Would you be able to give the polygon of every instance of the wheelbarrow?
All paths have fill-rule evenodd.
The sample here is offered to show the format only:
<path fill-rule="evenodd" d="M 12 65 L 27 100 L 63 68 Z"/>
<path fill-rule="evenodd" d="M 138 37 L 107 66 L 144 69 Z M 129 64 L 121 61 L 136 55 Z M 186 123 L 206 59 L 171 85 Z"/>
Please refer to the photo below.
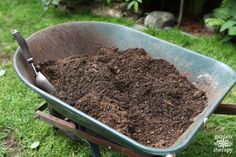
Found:
<path fill-rule="evenodd" d="M 26 63 L 21 48 L 17 49 L 14 59 L 14 67 L 20 79 L 30 88 L 44 98 L 48 102 L 37 109 L 36 113 L 39 118 L 47 122 L 62 131 L 71 138 L 76 139 L 82 138 L 88 142 L 92 149 L 94 156 L 101 156 L 97 145 L 103 145 L 109 148 L 114 149 L 122 153 L 132 157 L 139 156 L 150 156 L 173 155 L 179 152 L 189 145 L 191 141 L 200 128 L 205 124 L 209 116 L 214 112 L 230 114 L 236 114 L 236 106 L 227 104 L 221 105 L 220 104 L 224 97 L 236 83 L 236 74 L 230 67 L 220 62 L 189 50 L 165 41 L 127 27 L 115 24 L 100 22 L 75 22 L 62 24 L 47 28 L 33 34 L 26 40 L 28 44 L 35 62 L 43 62 L 47 60 L 59 59 L 71 56 L 77 56 L 84 53 L 93 53 L 98 47 L 116 47 L 122 50 L 130 48 L 143 48 L 154 58 L 161 58 L 166 60 L 172 64 L 191 82 L 196 86 L 206 92 L 208 99 L 207 107 L 198 115 L 190 126 L 176 141 L 173 145 L 167 148 L 154 148 L 145 146 L 130 138 L 101 122 L 82 112 L 50 94 L 42 90 L 35 85 L 35 78 L 30 65 Z M 50 106 L 50 114 L 42 112 Z"/>

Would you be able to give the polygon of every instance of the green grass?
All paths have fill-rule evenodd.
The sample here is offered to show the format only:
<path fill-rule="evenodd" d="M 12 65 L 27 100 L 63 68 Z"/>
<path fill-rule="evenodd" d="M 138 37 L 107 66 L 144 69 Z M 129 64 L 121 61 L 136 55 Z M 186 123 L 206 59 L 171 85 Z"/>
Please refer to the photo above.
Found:
<path fill-rule="evenodd" d="M 40 0 L 1 0 L 0 3 L 0 52 L 5 53 L 13 53 L 17 46 L 13 40 L 10 34 L 12 29 L 16 29 L 26 36 L 30 35 L 34 32 L 42 29 L 49 26 L 61 23 L 75 21 L 89 21 L 93 20 L 100 21 L 106 21 L 116 23 L 121 23 L 130 26 L 134 22 L 126 20 L 117 18 L 99 17 L 91 15 L 88 11 L 79 11 L 75 13 L 64 12 L 60 12 L 52 8 L 47 11 L 43 11 L 43 9 L 41 5 Z"/>
<path fill-rule="evenodd" d="M 6 74 L 0 78 L 0 156 L 57 156 L 61 157 L 68 156 L 80 156 L 82 157 L 91 156 L 88 146 L 84 143 L 76 143 L 63 136 L 53 132 L 52 128 L 46 124 L 34 118 L 34 111 L 44 100 L 21 83 L 15 73 L 12 65 L 12 61 L 2 64 L 3 56 L 12 55 L 17 47 L 17 45 L 11 36 L 11 29 L 17 29 L 27 36 L 43 28 L 57 24 L 72 21 L 90 20 L 103 21 L 118 23 L 125 25 L 132 26 L 134 22 L 121 19 L 100 17 L 92 16 L 89 12 L 83 11 L 72 13 L 59 12 L 52 8 L 45 12 L 41 6 L 40 0 L 0 0 L 0 69 L 6 69 Z M 209 157 L 222 156 L 236 156 L 236 116 L 212 115 L 205 127 L 201 129 L 189 146 L 182 152 L 177 155 L 187 157 L 194 156 L 204 156 Z M 218 37 L 194 37 L 186 35 L 175 29 L 170 31 L 154 30 L 150 29 L 145 32 L 190 49 L 221 61 L 227 64 L 236 70 L 236 46 L 229 43 L 221 43 Z M 214 135 L 233 135 L 233 154 L 219 153 L 213 153 L 214 143 Z M 228 95 L 224 101 L 227 102 L 236 102 L 236 87 Z M 120 156 L 119 154 L 106 149 L 102 149 L 103 156 L 114 157 Z M 41 146 L 36 150 L 30 149 L 30 145 L 35 141 L 39 141 Z"/>

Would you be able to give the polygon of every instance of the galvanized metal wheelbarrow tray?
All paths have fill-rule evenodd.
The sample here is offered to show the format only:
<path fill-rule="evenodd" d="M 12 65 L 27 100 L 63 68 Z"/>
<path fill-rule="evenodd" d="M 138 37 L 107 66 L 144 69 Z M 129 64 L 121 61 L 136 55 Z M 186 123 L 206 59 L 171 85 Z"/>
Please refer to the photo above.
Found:
<path fill-rule="evenodd" d="M 196 53 L 192 51 L 162 40 L 127 27 L 115 24 L 100 22 L 75 22 L 73 23 L 67 23 L 44 29 L 31 35 L 27 40 L 35 62 L 43 62 L 50 59 L 58 59 L 84 53 L 93 52 L 99 47 L 116 47 L 120 49 L 135 48 L 143 48 L 155 58 L 161 58 L 166 60 L 175 65 L 180 72 L 188 78 L 188 80 L 206 92 L 208 98 L 208 102 L 207 106 L 201 114 L 197 116 L 192 124 L 182 136 L 171 147 L 163 149 L 147 147 L 122 134 L 110 127 L 75 108 L 44 91 L 35 86 L 35 79 L 32 71 L 25 61 L 20 48 L 17 49 L 14 59 L 14 67 L 19 77 L 26 85 L 45 99 L 53 110 L 49 113 L 52 115 L 46 115 L 42 111 L 45 106 L 37 110 L 37 114 L 43 119 L 66 132 L 89 140 L 92 147 L 96 149 L 92 142 L 109 146 L 118 150 L 130 156 L 159 155 L 175 154 L 185 148 L 190 142 L 194 136 L 208 118 L 216 109 L 225 96 L 235 84 L 236 80 L 236 74 L 230 67 L 218 61 Z M 234 109 L 235 112 L 235 106 L 225 106 L 222 107 L 227 111 Z M 70 122 L 64 120 L 65 116 Z M 103 142 L 96 142 L 102 140 Z"/>

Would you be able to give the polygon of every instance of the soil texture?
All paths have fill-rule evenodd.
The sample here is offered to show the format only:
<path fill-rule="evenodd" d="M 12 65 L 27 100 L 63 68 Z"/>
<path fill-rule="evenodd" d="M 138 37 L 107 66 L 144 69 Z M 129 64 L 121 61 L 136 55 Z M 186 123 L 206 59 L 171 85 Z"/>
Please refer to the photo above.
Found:
<path fill-rule="evenodd" d="M 205 107 L 207 102 L 207 98 L 205 93 L 194 86 L 188 81 L 186 77 L 180 75 L 174 66 L 162 59 L 154 59 L 143 49 L 129 49 L 122 51 L 115 48 L 100 48 L 94 53 L 66 58 L 58 60 L 53 60 L 41 63 L 37 66 L 46 76 L 55 87 L 57 91 L 55 96 L 113 128 L 135 140 L 147 146 L 162 148 L 168 147 L 174 144 L 178 138 L 182 135 L 191 124 L 194 118 L 202 112 Z"/>

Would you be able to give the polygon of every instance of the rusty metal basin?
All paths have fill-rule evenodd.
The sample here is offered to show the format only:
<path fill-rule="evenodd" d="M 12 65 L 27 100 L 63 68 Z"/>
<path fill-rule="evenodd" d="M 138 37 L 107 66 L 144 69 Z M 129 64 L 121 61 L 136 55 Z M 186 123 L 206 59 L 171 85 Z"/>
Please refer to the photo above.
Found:
<path fill-rule="evenodd" d="M 100 22 L 76 22 L 72 23 L 67 23 L 47 28 L 33 34 L 27 39 L 28 44 L 33 56 L 35 63 L 39 62 L 43 62 L 50 59 L 58 59 L 84 53 L 92 53 L 99 47 L 116 47 L 122 50 L 129 48 L 143 48 L 155 58 L 161 58 L 166 60 L 175 65 L 180 72 L 188 78 L 188 80 L 206 92 L 209 100 L 207 106 L 201 114 L 195 118 L 193 123 L 177 141 L 171 147 L 162 149 L 147 147 L 120 133 L 112 128 L 82 112 L 72 107 L 68 104 L 49 94 L 35 86 L 35 79 L 29 65 L 26 64 L 20 48 L 17 49 L 14 59 L 14 67 L 19 77 L 27 86 L 40 95 L 51 104 L 54 109 L 64 116 L 70 119 L 74 122 L 91 130 L 98 135 L 105 137 L 114 142 L 138 152 L 142 154 L 157 155 L 161 155 L 177 153 L 187 146 L 206 120 L 213 112 L 226 95 L 235 84 L 236 80 L 236 74 L 232 69 L 223 63 L 196 53 L 192 51 L 162 40 L 127 27 L 115 24 Z"/>

